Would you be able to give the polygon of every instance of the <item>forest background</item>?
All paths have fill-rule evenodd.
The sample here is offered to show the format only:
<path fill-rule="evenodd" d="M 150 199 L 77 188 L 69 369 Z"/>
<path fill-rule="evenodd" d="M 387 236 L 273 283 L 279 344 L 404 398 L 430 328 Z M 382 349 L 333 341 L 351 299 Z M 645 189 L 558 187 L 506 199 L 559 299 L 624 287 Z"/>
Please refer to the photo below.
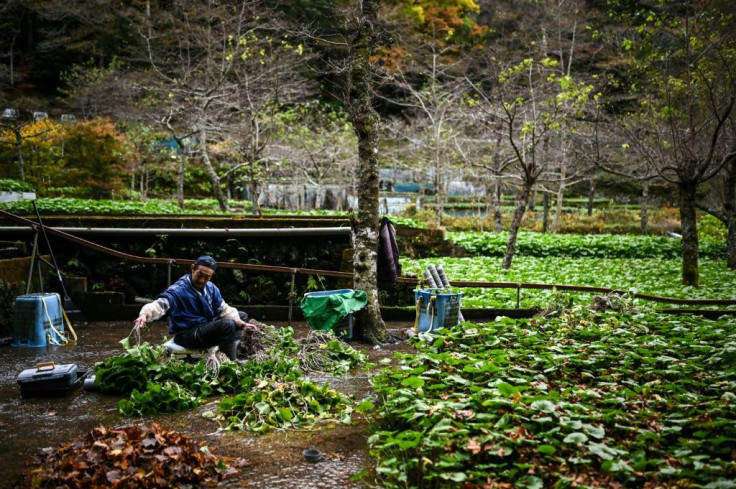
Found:
<path fill-rule="evenodd" d="M 733 4 L 727 2 L 580 0 L 537 1 L 397 0 L 382 2 L 371 42 L 371 83 L 373 107 L 380 117 L 377 157 L 386 177 L 382 189 L 393 190 L 397 179 L 421 183 L 431 193 L 437 222 L 442 224 L 444 207 L 457 184 L 480 190 L 496 230 L 509 229 L 508 245 L 502 266 L 509 269 L 520 224 L 536 197 L 557 207 L 545 229 L 556 232 L 566 195 L 587 196 L 590 206 L 602 192 L 641 204 L 642 233 L 647 231 L 647 204 L 651 196 L 679 208 L 684 284 L 698 285 L 698 208 L 718 218 L 727 230 L 728 267 L 736 267 L 736 127 L 732 118 L 736 88 Z M 183 209 L 186 197 L 214 196 L 223 212 L 236 200 L 250 199 L 249 210 L 258 216 L 262 206 L 302 209 L 325 207 L 354 208 L 360 191 L 356 118 L 349 113 L 355 86 L 353 65 L 362 13 L 360 2 L 315 0 L 263 2 L 251 0 L 79 2 L 12 0 L 0 8 L 1 101 L 0 177 L 25 182 L 41 196 L 129 199 L 174 198 Z M 502 224 L 503 195 L 513 195 L 514 207 Z"/>

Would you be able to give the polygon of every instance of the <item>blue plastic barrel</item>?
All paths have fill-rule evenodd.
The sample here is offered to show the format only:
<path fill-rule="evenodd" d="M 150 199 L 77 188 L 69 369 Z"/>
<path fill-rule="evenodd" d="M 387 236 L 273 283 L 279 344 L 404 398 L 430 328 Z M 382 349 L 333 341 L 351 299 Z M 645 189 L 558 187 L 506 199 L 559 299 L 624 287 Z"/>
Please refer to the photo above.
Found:
<path fill-rule="evenodd" d="M 60 335 L 64 329 L 62 305 L 59 294 L 53 293 L 36 293 L 17 296 L 15 301 L 14 322 L 14 333 L 11 347 L 46 347 L 49 343 L 49 338 L 57 344 L 65 341 Z"/>
<path fill-rule="evenodd" d="M 433 332 L 438 329 L 443 328 L 451 328 L 459 324 L 462 293 L 441 293 L 442 289 L 423 289 L 419 290 L 415 290 L 415 301 L 417 309 L 416 328 L 418 332 Z"/>

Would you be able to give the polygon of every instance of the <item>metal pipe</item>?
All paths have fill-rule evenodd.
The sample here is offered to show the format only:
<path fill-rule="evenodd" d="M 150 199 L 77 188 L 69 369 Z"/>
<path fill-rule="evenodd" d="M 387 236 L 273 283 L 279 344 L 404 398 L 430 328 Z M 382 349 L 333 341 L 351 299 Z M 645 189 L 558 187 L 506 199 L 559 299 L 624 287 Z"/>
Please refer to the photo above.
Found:
<path fill-rule="evenodd" d="M 223 228 L 211 229 L 207 228 L 199 229 L 163 228 L 102 228 L 80 227 L 53 227 L 57 230 L 72 234 L 140 235 L 203 236 L 309 236 L 332 235 L 348 235 L 352 232 L 350 227 L 325 227 L 303 228 L 255 228 L 245 229 Z M 30 232 L 34 230 L 30 227 L 16 226 L 5 226 L 0 228 L 0 232 Z"/>
<path fill-rule="evenodd" d="M 38 255 L 38 232 L 35 232 L 34 236 L 33 245 L 33 253 L 31 257 L 31 263 L 30 261 L 28 280 L 26 290 L 26 294 L 29 294 L 32 281 L 33 268 L 34 268 L 36 256 Z"/>
<path fill-rule="evenodd" d="M 47 231 L 61 238 L 111 256 L 138 263 L 178 265 L 189 266 L 193 263 L 193 259 L 187 259 L 139 256 L 111 249 L 96 243 L 51 227 L 47 227 Z M 353 272 L 344 272 L 303 268 L 298 268 L 269 265 L 265 265 L 222 261 L 218 264 L 218 268 L 225 268 L 251 270 L 278 273 L 290 273 L 294 270 L 301 274 L 314 275 L 321 280 L 320 276 L 329 276 L 349 279 L 353 278 Z M 34 229 L 38 227 L 37 223 L 5 211 L 0 210 L 0 217 L 6 217 L 22 224 L 29 229 Z"/>

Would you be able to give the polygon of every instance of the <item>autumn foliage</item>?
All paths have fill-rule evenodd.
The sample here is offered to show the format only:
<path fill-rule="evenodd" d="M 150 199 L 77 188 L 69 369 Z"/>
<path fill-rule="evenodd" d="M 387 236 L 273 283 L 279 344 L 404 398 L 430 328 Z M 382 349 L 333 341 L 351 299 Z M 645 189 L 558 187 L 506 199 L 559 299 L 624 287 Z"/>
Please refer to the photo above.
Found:
<path fill-rule="evenodd" d="M 88 120 L 66 128 L 64 135 L 65 144 L 63 156 L 60 160 L 61 172 L 57 177 L 63 185 L 80 185 L 87 188 L 90 198 L 110 198 L 114 191 L 124 188 L 124 155 L 127 147 L 125 138 L 110 120 L 104 119 Z"/>

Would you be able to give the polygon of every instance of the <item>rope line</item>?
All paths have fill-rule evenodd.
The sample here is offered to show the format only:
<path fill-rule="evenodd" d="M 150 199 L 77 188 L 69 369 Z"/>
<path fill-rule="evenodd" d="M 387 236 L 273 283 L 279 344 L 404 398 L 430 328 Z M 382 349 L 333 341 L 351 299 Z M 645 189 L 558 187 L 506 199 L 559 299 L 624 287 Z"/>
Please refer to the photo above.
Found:
<path fill-rule="evenodd" d="M 69 340 L 67 336 L 61 332 L 56 329 L 50 316 L 46 302 L 45 298 L 41 297 L 41 303 L 43 304 L 43 308 L 51 330 L 55 333 L 56 338 L 51 332 L 47 332 L 47 342 L 53 345 L 60 346 L 68 344 Z M 55 294 L 55 296 L 59 302 L 59 306 L 61 305 L 59 296 Z M 57 341 L 56 337 L 61 339 Z"/>
<path fill-rule="evenodd" d="M 418 325 L 420 316 L 422 300 L 422 296 L 420 294 L 417 299 L 416 305 L 416 309 L 415 320 L 413 328 L 414 332 L 418 334 L 419 333 L 418 329 Z"/>

